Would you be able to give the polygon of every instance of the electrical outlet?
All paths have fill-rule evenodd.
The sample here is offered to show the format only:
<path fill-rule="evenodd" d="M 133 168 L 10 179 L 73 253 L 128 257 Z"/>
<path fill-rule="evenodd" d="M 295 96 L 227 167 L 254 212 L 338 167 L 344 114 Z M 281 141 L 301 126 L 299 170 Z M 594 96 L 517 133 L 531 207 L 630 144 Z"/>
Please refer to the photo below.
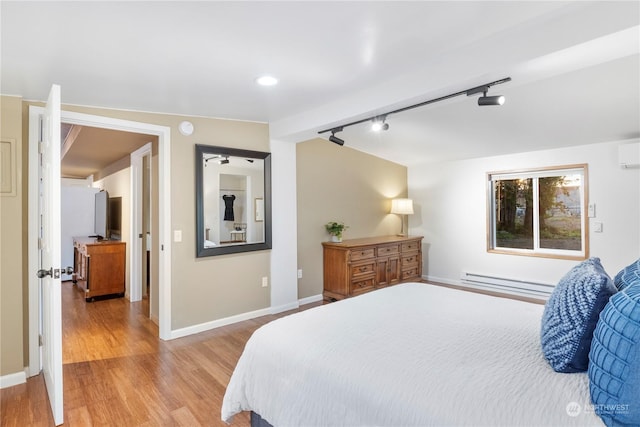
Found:
<path fill-rule="evenodd" d="M 593 222 L 593 232 L 600 233 L 604 232 L 603 231 L 603 223 L 601 222 Z"/>
<path fill-rule="evenodd" d="M 302 269 L 298 269 L 297 272 L 297 278 L 300 279 L 302 278 Z"/>
<path fill-rule="evenodd" d="M 268 277 L 262 277 L 262 287 L 268 287 Z"/>
<path fill-rule="evenodd" d="M 182 231 L 180 230 L 174 230 L 174 242 L 181 242 L 182 240 Z"/>

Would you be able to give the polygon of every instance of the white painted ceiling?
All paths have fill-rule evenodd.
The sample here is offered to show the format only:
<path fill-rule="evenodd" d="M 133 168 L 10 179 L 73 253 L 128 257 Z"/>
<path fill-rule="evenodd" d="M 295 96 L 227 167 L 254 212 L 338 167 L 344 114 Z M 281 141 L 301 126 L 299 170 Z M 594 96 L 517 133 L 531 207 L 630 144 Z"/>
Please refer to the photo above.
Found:
<path fill-rule="evenodd" d="M 1 36 L 1 93 L 31 100 L 43 100 L 52 82 L 62 85 L 62 103 L 268 122 L 272 138 L 294 142 L 316 137 L 321 130 L 510 76 L 513 81 L 492 88 L 489 94 L 505 94 L 508 103 L 501 107 L 477 107 L 476 100 L 463 96 L 388 117 L 389 131 L 373 135 L 364 124 L 347 128 L 340 135 L 348 146 L 408 165 L 640 137 L 640 1 L 546 2 L 542 1 L 286 2 L 6 2 L 0 2 Z M 281 79 L 276 87 L 258 87 L 253 80 L 266 72 Z"/>

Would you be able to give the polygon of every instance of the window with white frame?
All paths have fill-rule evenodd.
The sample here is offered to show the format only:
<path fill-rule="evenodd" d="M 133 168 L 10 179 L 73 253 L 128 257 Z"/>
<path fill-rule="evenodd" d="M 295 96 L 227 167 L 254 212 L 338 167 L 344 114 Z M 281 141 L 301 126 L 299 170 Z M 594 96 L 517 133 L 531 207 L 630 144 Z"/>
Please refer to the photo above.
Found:
<path fill-rule="evenodd" d="M 588 258 L 588 234 L 586 214 L 587 198 L 587 164 L 508 172 L 493 172 L 488 174 L 488 227 L 488 251 L 493 252 L 558 258 L 583 259 Z"/>

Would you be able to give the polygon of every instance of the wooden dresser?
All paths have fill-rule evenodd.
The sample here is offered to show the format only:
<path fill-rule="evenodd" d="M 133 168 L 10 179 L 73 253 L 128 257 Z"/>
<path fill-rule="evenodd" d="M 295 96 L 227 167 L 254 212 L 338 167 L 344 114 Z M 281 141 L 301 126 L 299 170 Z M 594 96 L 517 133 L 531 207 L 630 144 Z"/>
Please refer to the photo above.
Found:
<path fill-rule="evenodd" d="M 83 290 L 87 301 L 92 301 L 95 297 L 109 295 L 124 296 L 125 288 L 125 281 L 126 243 L 121 241 L 101 240 L 85 237 L 73 237 L 74 249 L 74 273 L 72 277 L 73 283 Z"/>
<path fill-rule="evenodd" d="M 409 281 L 420 281 L 422 273 L 422 236 L 384 236 L 368 238 L 345 240 L 341 243 L 323 242 L 323 254 L 324 290 L 323 295 L 326 300 L 337 300 L 371 291 L 383 287 Z"/>

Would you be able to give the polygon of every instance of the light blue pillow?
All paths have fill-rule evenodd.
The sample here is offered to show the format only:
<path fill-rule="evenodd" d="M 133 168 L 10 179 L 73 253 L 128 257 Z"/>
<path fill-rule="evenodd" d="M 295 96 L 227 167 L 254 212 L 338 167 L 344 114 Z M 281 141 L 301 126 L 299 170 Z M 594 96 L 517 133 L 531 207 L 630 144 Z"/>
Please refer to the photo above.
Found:
<path fill-rule="evenodd" d="M 555 371 L 567 373 L 587 371 L 589 362 L 589 353 L 594 330 L 596 326 L 600 313 L 607 303 L 610 297 L 617 291 L 611 279 L 604 270 L 599 259 L 594 257 L 584 261 L 570 270 L 560 281 L 555 288 L 546 304 L 542 318 L 541 337 L 541 343 L 544 356 Z"/>
<path fill-rule="evenodd" d="M 614 283 L 618 290 L 623 290 L 632 282 L 640 279 L 640 257 L 638 260 L 632 263 L 624 268 L 616 275 L 614 279 Z"/>
<path fill-rule="evenodd" d="M 640 426 L 640 278 L 612 297 L 602 313 L 594 334 L 590 356 L 589 374 L 590 384 L 590 392 L 595 411 L 603 420 L 607 426 Z"/>

